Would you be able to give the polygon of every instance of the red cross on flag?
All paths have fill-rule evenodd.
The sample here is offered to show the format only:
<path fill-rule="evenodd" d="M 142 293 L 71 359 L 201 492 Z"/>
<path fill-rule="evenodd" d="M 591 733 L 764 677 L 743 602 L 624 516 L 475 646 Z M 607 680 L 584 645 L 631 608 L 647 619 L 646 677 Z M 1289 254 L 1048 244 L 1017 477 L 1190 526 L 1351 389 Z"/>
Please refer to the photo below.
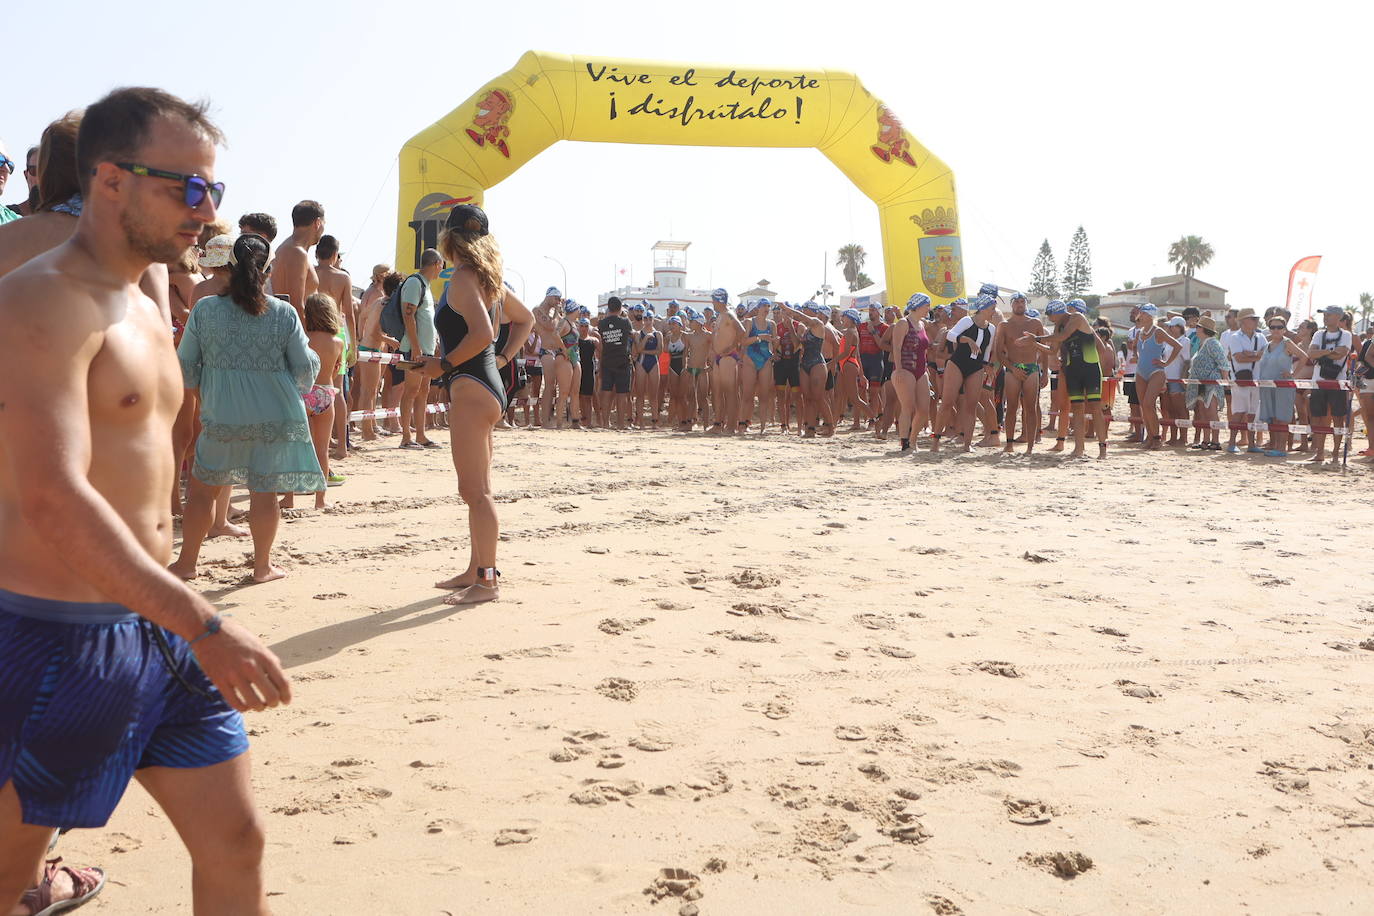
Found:
<path fill-rule="evenodd" d="M 1309 256 L 1301 259 L 1295 263 L 1290 271 L 1287 299 L 1287 308 L 1295 321 L 1310 318 L 1313 310 L 1313 291 L 1321 258 L 1321 256 Z"/>

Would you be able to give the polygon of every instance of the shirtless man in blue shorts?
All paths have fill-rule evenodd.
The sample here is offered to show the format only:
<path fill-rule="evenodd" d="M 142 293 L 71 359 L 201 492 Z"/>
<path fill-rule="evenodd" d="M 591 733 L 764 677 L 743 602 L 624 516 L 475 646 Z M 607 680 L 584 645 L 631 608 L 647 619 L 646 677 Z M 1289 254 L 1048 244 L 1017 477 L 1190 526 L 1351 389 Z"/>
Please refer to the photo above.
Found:
<path fill-rule="evenodd" d="M 0 361 L 0 913 L 16 902 L 30 881 L 55 829 L 103 827 L 135 775 L 166 813 L 191 854 L 195 913 L 266 914 L 261 865 L 264 832 L 252 801 L 246 734 L 240 713 L 290 702 L 290 685 L 274 655 L 247 629 L 220 616 L 212 605 L 165 569 L 172 551 L 172 524 L 167 497 L 177 470 L 167 442 L 184 393 L 167 310 L 140 291 L 139 280 L 150 264 L 173 262 L 195 243 L 203 225 L 213 221 L 223 186 L 213 183 L 217 130 L 198 108 L 157 90 L 125 88 L 88 107 L 77 143 L 85 206 L 73 238 L 0 280 L 0 332 L 31 342 Z"/>

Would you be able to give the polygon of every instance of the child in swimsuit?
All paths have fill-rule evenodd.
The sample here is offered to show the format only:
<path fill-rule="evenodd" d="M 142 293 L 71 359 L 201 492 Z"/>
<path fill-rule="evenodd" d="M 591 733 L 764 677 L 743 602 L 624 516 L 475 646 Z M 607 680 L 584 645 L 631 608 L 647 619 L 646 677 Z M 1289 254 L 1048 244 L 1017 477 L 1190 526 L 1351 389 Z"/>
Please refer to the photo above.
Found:
<path fill-rule="evenodd" d="M 330 474 L 329 465 L 329 446 L 337 388 L 329 383 L 337 378 L 344 356 L 344 341 L 337 335 L 343 322 L 333 298 L 326 294 L 316 293 L 307 297 L 305 304 L 305 328 L 309 345 L 320 358 L 320 370 L 312 387 L 302 397 L 307 412 L 312 440 L 321 469 L 328 483 L 343 483 L 344 477 Z M 315 508 L 325 507 L 325 490 L 315 492 Z M 284 494 L 281 504 L 285 509 L 293 507 L 293 494 Z"/>

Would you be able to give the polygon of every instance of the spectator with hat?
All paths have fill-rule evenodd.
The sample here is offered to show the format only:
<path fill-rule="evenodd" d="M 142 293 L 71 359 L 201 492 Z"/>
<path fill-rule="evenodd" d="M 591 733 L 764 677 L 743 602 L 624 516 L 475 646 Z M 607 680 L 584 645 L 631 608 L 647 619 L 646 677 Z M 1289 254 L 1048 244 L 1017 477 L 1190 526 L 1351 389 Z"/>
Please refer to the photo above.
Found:
<path fill-rule="evenodd" d="M 1207 383 L 1230 379 L 1230 364 L 1225 351 L 1217 337 L 1217 323 L 1207 315 L 1198 318 L 1197 329 L 1201 343 L 1190 364 L 1185 395 L 1185 406 L 1194 410 L 1194 422 L 1201 430 L 1202 436 L 1190 448 L 1208 451 L 1220 451 L 1219 431 L 1210 425 L 1217 420 L 1219 406 L 1222 400 L 1221 386 Z"/>

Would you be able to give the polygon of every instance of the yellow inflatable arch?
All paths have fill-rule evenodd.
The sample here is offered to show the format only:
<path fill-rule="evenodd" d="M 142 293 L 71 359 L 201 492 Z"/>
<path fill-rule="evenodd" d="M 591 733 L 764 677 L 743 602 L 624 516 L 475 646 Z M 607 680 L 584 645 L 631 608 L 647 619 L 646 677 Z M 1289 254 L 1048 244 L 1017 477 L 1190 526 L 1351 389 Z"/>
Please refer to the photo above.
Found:
<path fill-rule="evenodd" d="M 889 303 L 902 304 L 912 292 L 925 291 L 938 303 L 963 295 L 964 284 L 953 175 L 947 166 L 912 138 L 892 111 L 866 90 L 853 74 L 822 70 L 786 70 L 573 56 L 530 51 L 511 70 L 489 82 L 458 108 L 408 141 L 401 150 L 396 264 L 418 266 L 422 249 L 434 246 L 449 208 L 459 202 L 481 203 L 485 192 L 558 140 L 712 146 L 771 147 L 815 147 L 879 207 Z"/>

